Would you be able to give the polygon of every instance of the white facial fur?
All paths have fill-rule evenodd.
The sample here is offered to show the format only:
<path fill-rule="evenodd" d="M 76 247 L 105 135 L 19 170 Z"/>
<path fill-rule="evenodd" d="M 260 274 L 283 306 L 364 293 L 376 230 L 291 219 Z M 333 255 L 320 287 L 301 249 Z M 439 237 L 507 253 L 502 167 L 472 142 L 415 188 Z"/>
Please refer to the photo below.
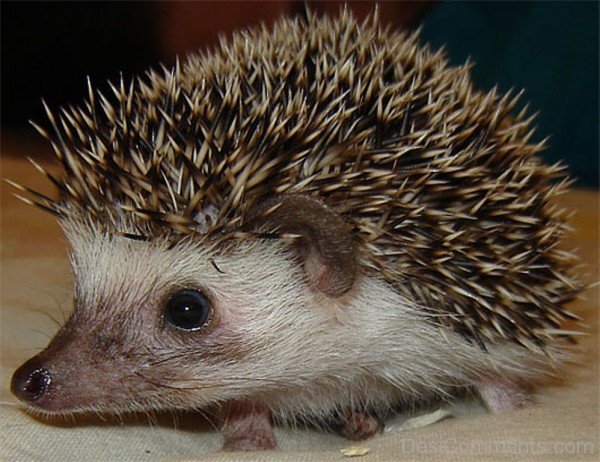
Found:
<path fill-rule="evenodd" d="M 75 358 L 83 383 L 72 370 L 67 375 L 74 386 L 64 383 L 61 388 L 70 397 L 62 412 L 98 409 L 111 411 L 169 408 L 198 408 L 232 399 L 248 398 L 266 404 L 277 418 L 287 420 L 299 417 L 317 421 L 331 416 L 334 411 L 365 406 L 383 410 L 399 402 L 448 393 L 455 387 L 472 386 L 484 378 L 498 375 L 533 380 L 548 370 L 548 355 L 537 355 L 516 345 L 500 345 L 485 352 L 444 327 L 438 327 L 424 310 L 402 297 L 380 278 L 361 276 L 349 293 L 334 301 L 311 289 L 300 262 L 286 242 L 253 240 L 237 244 L 230 251 L 185 243 L 169 248 L 166 243 L 138 242 L 66 223 L 65 228 L 73 248 L 72 261 L 76 282 L 77 304 L 63 341 L 55 353 L 54 366 L 59 373 L 66 363 L 65 357 Z M 205 330 L 186 332 L 170 327 L 163 317 L 165 302 L 173 291 L 190 287 L 202 290 L 213 302 L 214 316 Z M 102 381 L 89 381 L 96 371 L 101 371 Z M 97 344 L 107 345 L 106 351 L 95 348 Z"/>

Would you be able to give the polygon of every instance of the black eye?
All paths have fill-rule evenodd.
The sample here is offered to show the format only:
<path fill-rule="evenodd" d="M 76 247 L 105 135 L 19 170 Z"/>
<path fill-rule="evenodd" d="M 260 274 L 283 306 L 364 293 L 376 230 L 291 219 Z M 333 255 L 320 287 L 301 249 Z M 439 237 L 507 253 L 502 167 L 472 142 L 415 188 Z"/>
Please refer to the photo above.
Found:
<path fill-rule="evenodd" d="M 200 292 L 195 290 L 187 289 L 176 293 L 169 299 L 166 309 L 166 317 L 170 323 L 182 329 L 189 330 L 194 330 L 198 329 L 204 325 L 208 318 L 210 309 L 210 305 L 206 296 Z"/>

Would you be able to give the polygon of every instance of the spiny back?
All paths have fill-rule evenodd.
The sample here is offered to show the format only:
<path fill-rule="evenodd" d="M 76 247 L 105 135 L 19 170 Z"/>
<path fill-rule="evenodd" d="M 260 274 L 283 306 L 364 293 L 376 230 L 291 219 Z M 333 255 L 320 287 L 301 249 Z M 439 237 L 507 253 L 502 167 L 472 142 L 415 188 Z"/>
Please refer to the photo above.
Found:
<path fill-rule="evenodd" d="M 144 78 L 112 86 L 114 97 L 110 99 L 91 88 L 84 106 L 63 108 L 58 116 L 47 111 L 55 131 L 52 135 L 37 127 L 51 142 L 63 168 L 61 178 L 52 179 L 62 193 L 58 202 L 36 195 L 35 203 L 64 218 L 82 217 L 110 233 L 125 233 L 147 238 L 195 233 L 200 238 L 234 236 L 250 207 L 272 194 L 301 193 L 319 196 L 354 226 L 364 272 L 379 273 L 406 296 L 440 315 L 439 321 L 482 345 L 501 336 L 534 347 L 561 333 L 560 325 L 568 313 L 561 306 L 580 289 L 567 275 L 572 257 L 556 248 L 564 227 L 560 213 L 549 207 L 549 200 L 567 186 L 560 166 L 544 166 L 535 156 L 544 146 L 530 142 L 533 132 L 524 112 L 509 116 L 519 96 L 480 93 L 471 87 L 468 66 L 450 67 L 441 53 L 418 45 L 416 36 L 383 31 L 372 18 L 359 25 L 346 12 L 336 19 L 309 17 L 305 20 L 281 20 L 273 28 L 241 32 L 209 53 L 195 56 L 160 73 L 150 70 Z"/>

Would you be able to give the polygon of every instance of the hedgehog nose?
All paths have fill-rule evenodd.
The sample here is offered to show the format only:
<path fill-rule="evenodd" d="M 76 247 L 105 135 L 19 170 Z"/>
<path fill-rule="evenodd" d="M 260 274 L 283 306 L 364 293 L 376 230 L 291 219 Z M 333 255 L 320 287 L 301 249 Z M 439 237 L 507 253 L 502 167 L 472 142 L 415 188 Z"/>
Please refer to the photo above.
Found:
<path fill-rule="evenodd" d="M 52 380 L 50 372 L 44 368 L 34 358 L 24 363 L 20 368 L 16 370 L 12 378 L 11 385 L 12 392 L 21 400 L 27 403 L 34 403 L 44 396 L 47 392 Z"/>

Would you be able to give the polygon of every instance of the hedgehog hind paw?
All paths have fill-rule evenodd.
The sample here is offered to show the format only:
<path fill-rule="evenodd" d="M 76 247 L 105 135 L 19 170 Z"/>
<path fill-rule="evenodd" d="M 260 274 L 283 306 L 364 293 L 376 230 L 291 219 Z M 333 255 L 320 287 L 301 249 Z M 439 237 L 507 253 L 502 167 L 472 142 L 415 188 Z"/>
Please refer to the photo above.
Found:
<path fill-rule="evenodd" d="M 488 410 L 493 413 L 499 413 L 513 410 L 528 406 L 534 403 L 530 390 L 522 384 L 512 380 L 500 378 L 495 378 L 479 382 L 476 387 L 480 397 Z"/>
<path fill-rule="evenodd" d="M 228 405 L 222 417 L 223 423 L 223 431 L 225 439 L 223 446 L 223 451 L 254 451 L 276 449 L 277 443 L 273 431 L 273 425 L 271 419 L 270 411 L 263 405 L 243 401 L 234 403 Z"/>
<path fill-rule="evenodd" d="M 353 412 L 342 413 L 340 425 L 338 428 L 338 432 L 347 439 L 356 441 L 363 440 L 383 431 L 384 425 L 382 421 L 375 416 L 362 412 Z"/>

